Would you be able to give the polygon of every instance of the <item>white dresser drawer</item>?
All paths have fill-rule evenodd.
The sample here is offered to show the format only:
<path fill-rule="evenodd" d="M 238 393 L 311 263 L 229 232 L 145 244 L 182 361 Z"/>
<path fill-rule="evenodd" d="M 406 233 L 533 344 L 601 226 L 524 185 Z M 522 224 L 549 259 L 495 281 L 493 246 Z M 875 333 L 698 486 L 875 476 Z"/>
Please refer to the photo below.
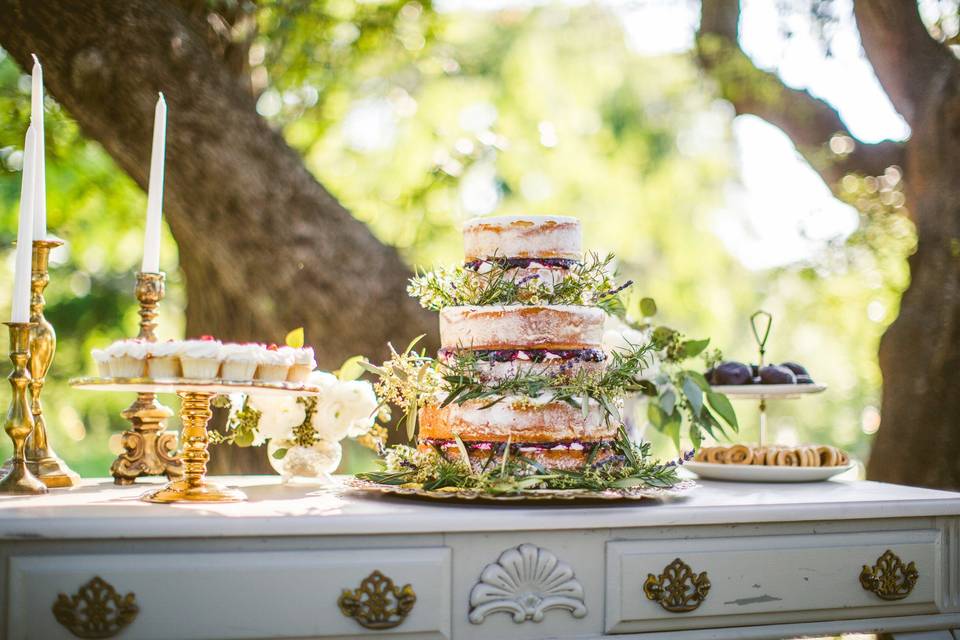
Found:
<path fill-rule="evenodd" d="M 829 534 L 697 539 L 669 541 L 612 541 L 607 544 L 607 589 L 605 601 L 605 629 L 614 633 L 703 628 L 832 619 L 901 615 L 936 612 L 936 585 L 940 582 L 939 533 L 936 529 L 888 533 Z M 888 548 L 905 563 L 914 562 L 919 577 L 907 597 L 897 600 L 884 600 L 862 586 L 859 577 L 864 565 L 874 566 Z M 660 577 L 677 558 L 693 572 L 682 581 L 691 595 L 694 591 L 693 580 L 705 572 L 709 586 L 702 600 L 687 598 L 689 611 L 677 611 L 681 597 L 667 602 L 674 611 L 667 610 L 657 599 L 657 585 L 644 588 L 650 574 Z"/>
<path fill-rule="evenodd" d="M 21 556 L 11 558 L 9 568 L 8 639 L 13 640 L 50 640 L 75 638 L 55 616 L 52 608 L 60 593 L 72 596 L 93 578 L 100 577 L 122 596 L 133 593 L 137 611 L 132 621 L 117 636 L 126 639 L 181 640 L 271 638 L 360 638 L 396 634 L 419 638 L 450 638 L 451 555 L 449 548 L 399 548 L 304 551 L 106 555 Z M 398 626 L 377 625 L 378 615 L 367 616 L 367 628 L 340 610 L 343 590 L 359 592 L 362 582 L 376 570 L 391 581 L 406 603 L 410 598 L 401 592 L 408 583 L 417 598 Z M 371 610 L 360 603 L 361 614 Z"/>

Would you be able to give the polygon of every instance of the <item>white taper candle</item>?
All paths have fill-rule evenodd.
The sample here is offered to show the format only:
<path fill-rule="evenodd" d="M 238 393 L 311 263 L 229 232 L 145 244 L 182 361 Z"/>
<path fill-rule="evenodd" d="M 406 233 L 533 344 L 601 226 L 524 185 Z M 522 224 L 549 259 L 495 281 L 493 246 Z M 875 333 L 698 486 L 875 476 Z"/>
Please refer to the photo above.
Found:
<path fill-rule="evenodd" d="M 32 253 L 34 176 L 36 168 L 35 146 L 36 132 L 31 125 L 27 131 L 24 147 L 20 205 L 16 251 L 11 322 L 28 322 L 31 290 L 31 257 Z"/>
<path fill-rule="evenodd" d="M 31 106 L 31 123 L 35 132 L 35 152 L 37 160 L 34 178 L 35 187 L 33 202 L 34 209 L 33 224 L 33 239 L 45 239 L 47 234 L 45 181 L 44 94 L 42 68 L 36 55 L 33 55 Z"/>
<path fill-rule="evenodd" d="M 163 94 L 160 92 L 155 111 L 151 161 L 148 192 L 148 197 L 144 251 L 141 272 L 159 272 L 159 246 L 160 242 L 164 175 L 165 147 L 165 134 L 167 109 Z"/>

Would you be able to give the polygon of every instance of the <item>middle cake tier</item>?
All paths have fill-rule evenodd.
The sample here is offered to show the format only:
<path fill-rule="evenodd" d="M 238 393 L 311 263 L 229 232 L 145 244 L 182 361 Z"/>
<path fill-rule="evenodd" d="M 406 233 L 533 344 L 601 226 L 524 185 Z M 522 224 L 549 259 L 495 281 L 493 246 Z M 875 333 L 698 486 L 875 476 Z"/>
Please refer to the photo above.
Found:
<path fill-rule="evenodd" d="M 464 306 L 444 308 L 440 313 L 440 336 L 442 349 L 487 350 L 520 349 L 569 350 L 600 349 L 606 312 L 596 307 L 565 305 L 549 305 L 537 306 L 511 305 L 507 306 Z"/>
<path fill-rule="evenodd" d="M 563 401 L 553 399 L 548 393 L 538 398 L 529 398 L 521 396 L 507 396 L 491 407 L 489 399 L 467 401 L 461 404 L 453 403 L 444 407 L 428 404 L 419 411 L 419 440 L 452 440 L 455 433 L 466 442 L 506 442 L 509 438 L 515 443 L 588 443 L 613 438 L 617 433 L 618 425 L 606 415 L 597 402 L 590 400 L 586 412 Z"/>

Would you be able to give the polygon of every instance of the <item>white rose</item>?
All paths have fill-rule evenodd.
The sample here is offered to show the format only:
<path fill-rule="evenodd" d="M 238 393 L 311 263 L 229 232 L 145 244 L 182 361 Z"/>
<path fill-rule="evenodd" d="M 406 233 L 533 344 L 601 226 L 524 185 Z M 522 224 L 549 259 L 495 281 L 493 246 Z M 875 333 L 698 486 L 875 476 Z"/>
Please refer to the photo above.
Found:
<path fill-rule="evenodd" d="M 602 348 L 608 352 L 616 350 L 625 351 L 630 351 L 648 344 L 652 337 L 652 329 L 637 330 L 630 327 L 618 319 L 609 316 L 605 323 L 605 329 L 602 339 Z M 647 365 L 640 376 L 640 379 L 652 380 L 660 373 L 660 353 L 649 351 L 646 359 Z"/>
<path fill-rule="evenodd" d="M 339 381 L 337 377 L 331 373 L 319 370 L 315 370 L 309 374 L 306 382 L 307 384 L 319 387 L 323 390 L 329 389 L 337 385 Z"/>
<path fill-rule="evenodd" d="M 605 330 L 602 339 L 602 345 L 605 350 L 632 350 L 648 343 L 649 337 L 648 333 L 644 331 L 639 331 L 625 326 L 621 328 L 610 329 Z"/>
<path fill-rule="evenodd" d="M 656 352 L 650 352 L 649 356 L 647 359 L 647 364 L 639 378 L 642 380 L 646 380 L 653 381 L 661 374 L 661 363 L 660 354 Z"/>
<path fill-rule="evenodd" d="M 293 437 L 293 429 L 303 423 L 306 418 L 305 406 L 297 401 L 296 397 L 281 395 L 262 395 L 258 396 L 249 396 L 248 405 L 261 413 L 258 429 L 258 433 L 254 444 L 261 444 L 268 439 L 288 439 Z"/>
<path fill-rule="evenodd" d="M 335 442 L 347 437 L 355 437 L 367 433 L 374 424 L 378 401 L 371 385 L 365 381 L 344 381 L 330 387 L 319 399 L 318 405 L 313 417 L 313 426 L 321 438 Z"/>

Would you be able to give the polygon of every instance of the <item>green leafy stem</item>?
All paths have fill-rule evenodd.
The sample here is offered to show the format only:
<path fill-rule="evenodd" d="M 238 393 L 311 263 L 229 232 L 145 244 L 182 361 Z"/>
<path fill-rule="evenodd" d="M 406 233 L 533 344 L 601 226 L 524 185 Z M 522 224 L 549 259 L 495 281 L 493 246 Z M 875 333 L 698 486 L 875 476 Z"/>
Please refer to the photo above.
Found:
<path fill-rule="evenodd" d="M 472 465 L 464 443 L 457 437 L 458 456 L 452 459 L 438 446 L 423 452 L 405 445 L 391 447 L 381 462 L 382 470 L 358 474 L 359 478 L 383 484 L 413 486 L 427 490 L 455 489 L 472 489 L 491 494 L 510 494 L 525 490 L 550 489 L 576 489 L 597 491 L 646 487 L 671 487 L 678 482 L 677 468 L 689 455 L 664 464 L 651 458 L 649 442 L 637 444 L 631 441 L 622 426 L 615 439 L 594 445 L 581 467 L 567 470 L 547 469 L 532 460 L 512 451 L 509 441 L 500 447 L 491 449 L 483 461 L 474 456 Z"/>
<path fill-rule="evenodd" d="M 615 285 L 612 264 L 614 257 L 611 253 L 604 258 L 592 253 L 564 271 L 553 271 L 554 278 L 544 278 L 494 259 L 483 261 L 481 270 L 466 266 L 444 267 L 422 273 L 409 280 L 408 293 L 419 300 L 423 307 L 436 311 L 453 306 L 513 305 L 584 305 L 601 307 L 609 313 L 618 315 L 625 309 L 619 293 L 632 284 L 628 282 L 620 286 Z"/>
<path fill-rule="evenodd" d="M 707 366 L 711 366 L 722 358 L 718 350 L 708 351 L 709 339 L 689 340 L 675 330 L 661 326 L 652 332 L 652 347 L 663 354 L 661 372 L 652 380 L 655 388 L 647 408 L 647 418 L 654 428 L 670 437 L 679 450 L 682 427 L 686 424 L 688 435 L 694 447 L 699 448 L 705 433 L 716 439 L 720 434 L 726 435 L 726 425 L 736 433 L 739 428 L 736 414 L 730 401 L 724 394 L 714 391 L 701 373 L 683 366 L 684 361 L 701 355 Z"/>

